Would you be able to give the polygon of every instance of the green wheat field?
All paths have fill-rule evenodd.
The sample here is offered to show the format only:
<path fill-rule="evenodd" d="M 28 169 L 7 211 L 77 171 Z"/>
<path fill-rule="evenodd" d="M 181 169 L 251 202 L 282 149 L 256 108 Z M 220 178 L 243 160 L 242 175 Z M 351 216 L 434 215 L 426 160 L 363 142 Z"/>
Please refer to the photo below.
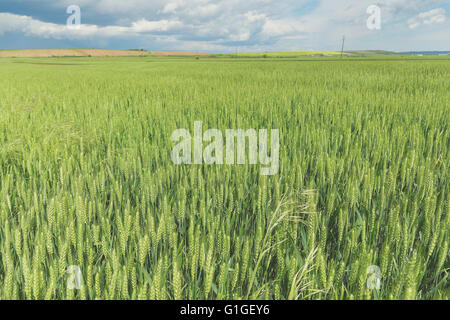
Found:
<path fill-rule="evenodd" d="M 448 58 L 297 59 L 167 58 L 70 58 L 0 59 L 0 299 L 412 299 L 449 299 L 449 238 L 450 62 Z M 280 171 L 274 176 L 260 176 L 260 165 L 176 165 L 171 161 L 172 132 L 179 128 L 193 129 L 194 121 L 202 121 L 204 128 L 280 129 Z M 67 285 L 71 277 L 69 265 L 81 269 L 81 287 L 74 289 Z"/>

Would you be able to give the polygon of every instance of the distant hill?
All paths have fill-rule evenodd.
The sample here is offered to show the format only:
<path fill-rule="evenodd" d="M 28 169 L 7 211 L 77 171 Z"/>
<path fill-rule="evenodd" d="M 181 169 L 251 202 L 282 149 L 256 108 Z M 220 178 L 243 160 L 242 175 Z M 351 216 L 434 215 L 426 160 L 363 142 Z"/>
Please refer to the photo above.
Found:
<path fill-rule="evenodd" d="M 252 57 L 250 58 L 256 57 L 263 58 L 267 57 L 274 58 L 288 58 L 310 56 L 336 56 L 341 54 L 341 52 L 329 51 L 277 51 L 273 52 L 254 52 L 226 53 L 220 54 L 217 56 L 246 57 Z"/>
<path fill-rule="evenodd" d="M 450 51 L 412 51 L 410 52 L 401 52 L 398 54 L 409 55 L 417 55 L 432 56 L 449 55 L 450 55 Z"/>
<path fill-rule="evenodd" d="M 389 51 L 381 50 L 351 50 L 347 52 L 354 56 L 388 56 L 397 55 L 397 53 Z"/>
<path fill-rule="evenodd" d="M 235 53 L 229 53 L 219 54 L 216 56 L 241 57 L 276 58 L 314 57 L 333 57 L 340 56 L 342 52 L 334 51 L 279 51 L 277 52 L 257 52 Z M 450 53 L 445 51 L 415 52 L 397 52 L 382 50 L 347 50 L 343 52 L 344 56 L 351 57 L 366 57 L 391 56 L 414 55 L 444 55 Z"/>
<path fill-rule="evenodd" d="M 147 55 L 150 53 L 146 51 L 130 50 L 118 50 L 96 49 L 22 49 L 15 50 L 0 50 L 0 57 L 18 57 L 22 58 L 35 57 L 83 57 L 94 56 L 92 57 L 105 56 L 115 57 L 124 56 L 138 56 Z"/>
<path fill-rule="evenodd" d="M 191 56 L 210 55 L 206 53 L 200 53 L 180 51 L 156 51 L 150 52 L 150 51 L 134 49 L 130 50 L 120 50 L 98 49 L 19 49 L 15 50 L 0 50 L 0 57 L 11 58 L 15 57 L 20 58 L 49 57 L 90 57 L 88 56 L 97 57 L 120 57 L 143 56 Z"/>
<path fill-rule="evenodd" d="M 253 58 L 289 58 L 312 57 L 336 57 L 341 55 L 341 52 L 335 51 L 288 51 L 266 52 L 230 53 L 217 54 L 181 51 L 150 51 L 138 49 L 123 50 L 103 49 L 28 49 L 6 50 L 0 49 L 0 57 L 12 58 L 13 57 L 22 58 L 45 57 L 118 57 L 145 56 L 205 56 L 228 57 Z M 450 51 L 424 51 L 396 52 L 381 50 L 348 50 L 342 53 L 348 57 L 365 57 L 388 56 L 400 56 L 404 55 L 419 56 L 439 56 L 450 55 Z"/>
<path fill-rule="evenodd" d="M 351 50 L 346 52 L 350 53 L 351 55 L 358 56 L 390 56 L 411 55 L 416 56 L 418 55 L 429 56 L 450 55 L 450 51 L 421 51 L 399 52 L 395 52 L 380 50 Z"/>

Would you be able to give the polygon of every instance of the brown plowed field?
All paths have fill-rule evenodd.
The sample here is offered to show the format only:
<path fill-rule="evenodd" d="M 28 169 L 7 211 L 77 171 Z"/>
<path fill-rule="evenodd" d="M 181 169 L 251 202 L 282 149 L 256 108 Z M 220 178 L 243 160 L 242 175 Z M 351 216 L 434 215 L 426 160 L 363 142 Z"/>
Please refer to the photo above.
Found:
<path fill-rule="evenodd" d="M 87 49 L 26 49 L 22 50 L 0 50 L 0 57 L 53 57 L 74 56 L 78 56 L 80 57 L 85 56 L 102 57 L 100 56 L 109 57 L 116 57 L 139 56 L 146 55 L 163 56 L 178 55 L 189 56 L 210 55 L 207 53 L 201 53 L 178 51 L 157 51 L 151 52 L 147 51 L 121 50 L 88 49 Z"/>

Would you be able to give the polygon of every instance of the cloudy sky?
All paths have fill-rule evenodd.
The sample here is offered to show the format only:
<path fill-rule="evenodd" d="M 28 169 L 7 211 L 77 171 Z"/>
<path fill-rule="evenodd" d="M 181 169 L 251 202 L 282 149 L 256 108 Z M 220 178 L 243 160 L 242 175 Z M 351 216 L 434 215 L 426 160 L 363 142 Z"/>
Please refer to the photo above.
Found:
<path fill-rule="evenodd" d="M 431 50 L 450 50 L 450 0 L 162 0 L 0 0 L 0 49 L 31 48 L 113 48 L 121 49 L 140 48 L 151 50 L 189 50 L 215 52 L 295 50 L 339 50 L 342 36 L 346 36 L 346 49 L 380 49 L 396 51 Z M 373 5 L 380 7 L 381 29 L 370 30 L 366 25 L 370 15 L 366 10 Z M 67 7 L 77 5 L 81 10 L 81 24 L 79 28 L 67 25 L 68 18 Z M 71 24 L 76 20 L 70 19 Z"/>

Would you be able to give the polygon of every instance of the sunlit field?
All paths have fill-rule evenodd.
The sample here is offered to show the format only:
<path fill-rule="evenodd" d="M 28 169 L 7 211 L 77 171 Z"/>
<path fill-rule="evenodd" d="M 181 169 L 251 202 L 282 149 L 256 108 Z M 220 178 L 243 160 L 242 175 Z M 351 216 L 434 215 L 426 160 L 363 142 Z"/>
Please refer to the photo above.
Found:
<path fill-rule="evenodd" d="M 449 299 L 449 242 L 450 58 L 392 59 L 279 60 L 275 59 L 167 58 L 138 57 L 134 58 L 70 58 L 0 59 L 0 299 Z M 185 128 L 192 132 L 195 121 L 202 121 L 204 129 L 280 129 L 280 168 L 277 175 L 261 176 L 260 165 L 174 164 L 170 155 L 175 144 L 170 138 L 175 129 Z M 74 289 L 68 286 L 73 266 L 81 270 L 81 287 Z"/>
<path fill-rule="evenodd" d="M 262 52 L 258 53 L 254 52 L 250 53 L 238 53 L 233 55 L 235 55 L 243 57 L 297 57 L 319 55 L 332 56 L 336 56 L 341 55 L 341 52 L 327 51 L 280 51 L 276 52 Z M 345 52 L 344 54 L 349 54 Z M 232 55 L 234 54 L 230 54 L 228 55 Z"/>

